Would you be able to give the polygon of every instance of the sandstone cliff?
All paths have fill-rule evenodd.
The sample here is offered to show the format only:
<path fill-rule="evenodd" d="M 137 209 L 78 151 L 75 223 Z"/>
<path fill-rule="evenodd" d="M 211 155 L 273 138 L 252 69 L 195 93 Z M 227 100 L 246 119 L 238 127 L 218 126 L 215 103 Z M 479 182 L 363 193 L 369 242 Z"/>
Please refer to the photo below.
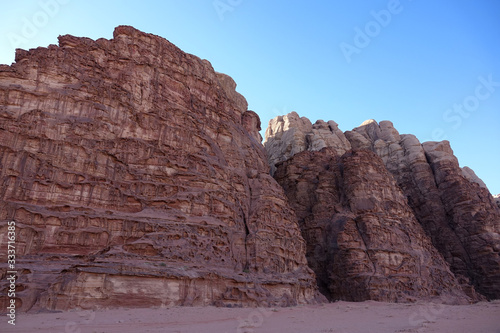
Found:
<path fill-rule="evenodd" d="M 265 134 L 265 146 L 271 168 L 272 175 L 276 169 L 276 164 L 286 160 L 298 153 L 306 150 L 317 151 L 325 147 L 332 147 L 340 155 L 351 149 L 350 143 L 334 121 L 325 122 L 319 119 L 314 125 L 306 117 L 300 117 L 296 112 L 292 112 L 286 115 L 277 117 L 271 120 Z"/>
<path fill-rule="evenodd" d="M 120 25 L 111 40 L 60 36 L 58 46 L 16 51 L 16 61 L 12 66 L 0 65 L 0 306 L 5 309 L 7 298 L 7 222 L 16 221 L 16 300 L 18 310 L 189 305 L 251 306 L 283 306 L 323 301 L 317 286 L 331 299 L 407 302 L 426 298 L 459 304 L 484 299 L 476 290 L 491 299 L 500 297 L 500 209 L 482 181 L 468 167 L 460 168 L 448 142 L 420 143 L 414 135 L 400 135 L 391 122 L 367 121 L 353 131 L 342 132 L 334 121 L 312 123 L 294 113 L 272 119 L 262 147 L 260 118 L 237 91 L 233 78 L 215 71 L 209 62 L 185 53 L 162 38 Z"/>
<path fill-rule="evenodd" d="M 500 211 L 483 182 L 468 168 L 461 169 L 447 141 L 420 143 L 414 135 L 400 135 L 391 122 L 369 120 L 353 130 L 342 133 L 335 124 L 325 135 L 328 139 L 318 137 L 307 119 L 293 113 L 273 119 L 266 133 L 265 145 L 271 166 L 277 162 L 281 169 L 275 176 L 285 188 L 293 207 L 298 212 L 304 236 L 308 245 L 308 259 L 316 273 L 321 286 L 336 284 L 334 280 L 339 278 L 339 267 L 332 264 L 325 270 L 316 268 L 317 255 L 316 244 L 328 244 L 320 251 L 328 251 L 335 255 L 327 260 L 355 265 L 355 259 L 344 257 L 339 244 L 350 249 L 357 248 L 336 239 L 342 239 L 344 222 L 336 222 L 337 214 L 344 214 L 346 203 L 363 199 L 372 214 L 380 216 L 387 231 L 398 237 L 400 227 L 394 227 L 392 220 L 399 220 L 407 228 L 415 228 L 413 221 L 418 221 L 426 233 L 425 237 L 418 232 L 410 233 L 410 243 L 414 243 L 414 238 L 431 237 L 433 248 L 425 241 L 421 246 L 427 255 L 435 256 L 434 246 L 448 263 L 457 280 L 472 299 L 478 299 L 473 286 L 481 293 L 491 299 L 500 297 Z M 329 186 L 324 197 L 317 195 L 315 187 L 305 191 L 291 185 L 301 173 L 296 170 L 306 163 L 299 158 L 301 151 L 315 152 L 310 159 L 308 167 L 316 170 L 309 180 L 320 184 L 324 173 L 324 153 L 333 159 L 345 154 L 354 154 L 360 154 L 364 151 L 373 151 L 380 159 L 391 177 L 385 175 L 384 170 L 373 168 L 360 175 L 368 183 L 372 182 L 370 170 L 377 170 L 375 178 L 386 177 L 388 183 L 396 182 L 396 189 L 380 184 L 378 188 L 371 188 L 366 184 L 366 194 L 361 191 L 356 194 L 346 192 L 346 188 L 354 185 L 352 179 L 336 175 L 337 183 Z M 385 202 L 387 193 L 401 190 L 403 195 L 389 201 L 389 208 L 380 208 L 376 203 L 380 201 Z M 357 235 L 357 241 L 374 232 L 359 226 L 348 233 Z M 347 296 L 337 289 L 330 289 L 332 297 L 356 299 L 356 295 Z M 316 233 L 327 233 L 322 242 L 310 236 L 309 228 L 316 228 Z M 432 274 L 425 277 L 417 285 L 441 283 L 442 277 L 436 281 L 422 281 L 436 276 Z M 328 169 L 344 168 L 344 162 L 332 162 Z M 365 213 L 353 212 L 351 206 L 350 218 L 362 219 Z M 379 283 L 370 279 L 362 288 L 376 287 Z M 371 165 L 378 162 L 367 156 L 362 164 Z M 370 244 L 356 245 L 368 255 Z M 370 269 L 358 272 L 361 276 L 376 269 L 376 265 Z M 304 212 L 304 203 L 317 208 Z M 409 245 L 400 243 L 396 253 L 400 252 Z M 389 209 L 395 202 L 400 208 L 394 212 Z M 318 148 L 331 146 L 331 150 L 317 152 Z M 345 283 L 353 282 L 352 277 L 343 276 Z M 385 248 L 375 246 L 375 252 L 385 252 Z M 326 211 L 316 216 L 318 207 Z M 394 277 L 392 273 L 386 272 L 386 277 Z M 381 298 L 369 295 L 365 298 Z M 384 232 L 379 230 L 382 240 Z M 363 166 L 354 167 L 361 171 Z M 320 120 L 315 124 L 325 124 Z M 346 157 L 338 161 L 346 161 Z"/>
<path fill-rule="evenodd" d="M 18 309 L 59 309 L 122 306 L 213 305 L 239 306 L 260 305 L 287 305 L 315 302 L 319 297 L 313 273 L 307 265 L 304 242 L 294 214 L 281 188 L 270 175 L 266 156 L 260 141 L 260 121 L 255 113 L 247 110 L 246 99 L 235 91 L 236 83 L 226 75 L 215 72 L 209 62 L 183 52 L 165 39 L 125 26 L 116 27 L 112 40 L 59 36 L 59 46 L 16 51 L 16 62 L 11 66 L 0 65 L 0 234 L 6 236 L 7 221 L 16 221 Z M 6 309 L 6 241 L 1 246 L 1 307 Z"/>

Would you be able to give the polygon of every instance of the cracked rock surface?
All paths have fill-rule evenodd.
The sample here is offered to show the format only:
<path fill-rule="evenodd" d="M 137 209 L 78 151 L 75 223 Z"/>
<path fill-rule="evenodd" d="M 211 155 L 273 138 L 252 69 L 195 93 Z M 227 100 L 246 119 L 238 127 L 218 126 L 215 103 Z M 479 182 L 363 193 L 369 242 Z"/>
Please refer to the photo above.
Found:
<path fill-rule="evenodd" d="M 125 26 L 118 26 L 112 40 L 59 36 L 59 44 L 27 51 L 17 50 L 15 64 L 0 67 L 0 233 L 6 235 L 7 221 L 16 221 L 19 310 L 186 305 L 262 306 L 304 304 L 320 300 L 314 276 L 305 259 L 305 244 L 294 215 L 281 188 L 269 174 L 269 168 L 259 135 L 260 121 L 254 112 L 248 111 L 245 98 L 235 91 L 236 84 L 229 76 L 215 72 L 209 62 L 184 52 L 163 38 Z M 1 290 L 6 290 L 5 242 L 1 247 Z M 2 292 L 0 302 L 3 308 L 9 300 Z"/>
<path fill-rule="evenodd" d="M 318 276 L 318 282 L 324 293 L 334 300 L 362 301 L 369 300 L 396 302 L 410 302 L 419 299 L 439 298 L 443 301 L 461 304 L 470 300 L 461 289 L 460 285 L 443 258 L 434 247 L 406 202 L 406 198 L 378 156 L 367 150 L 348 152 L 340 156 L 330 147 L 315 152 L 305 151 L 278 165 L 275 177 L 283 187 L 299 219 L 307 245 L 309 263 Z"/>
<path fill-rule="evenodd" d="M 416 296 L 437 295 L 444 291 L 465 292 L 471 300 L 483 299 L 481 294 L 490 299 L 500 298 L 500 210 L 485 185 L 469 167 L 460 168 L 448 141 L 420 143 L 415 136 L 399 134 L 390 121 L 369 120 L 353 130 L 329 135 L 338 138 L 345 136 L 349 144 L 340 144 L 340 139 L 319 151 L 309 138 L 316 137 L 308 119 L 293 113 L 271 120 L 265 137 L 269 163 L 278 166 L 275 177 L 282 186 L 298 216 L 307 245 L 309 262 L 317 274 L 320 288 L 332 298 L 353 300 L 364 299 L 390 300 L 403 299 L 408 295 Z M 370 257 L 390 258 L 387 248 L 398 258 L 405 257 L 408 264 L 418 257 L 432 259 L 425 267 L 436 269 L 442 264 L 440 274 L 429 273 L 416 266 L 399 266 L 396 259 L 390 267 L 390 259 L 379 268 Z M 363 292 L 359 294 L 348 294 L 345 287 L 337 287 L 343 283 Z M 390 281 L 402 286 L 399 294 L 389 287 Z M 386 290 L 385 294 L 370 294 L 370 290 Z M 417 243 L 419 249 L 413 257 L 408 249 L 415 249 Z M 453 276 L 443 274 L 449 265 Z M 409 228 L 414 231 L 405 234 L 400 231 Z M 357 224 L 351 221 L 371 221 Z"/>

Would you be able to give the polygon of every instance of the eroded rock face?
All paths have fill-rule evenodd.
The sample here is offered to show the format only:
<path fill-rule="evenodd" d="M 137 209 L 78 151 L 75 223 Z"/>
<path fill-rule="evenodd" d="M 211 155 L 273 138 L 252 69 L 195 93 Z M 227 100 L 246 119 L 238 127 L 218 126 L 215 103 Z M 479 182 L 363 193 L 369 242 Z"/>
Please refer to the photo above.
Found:
<path fill-rule="evenodd" d="M 261 122 L 259 116 L 253 111 L 249 110 L 245 112 L 244 111 L 242 118 L 242 124 L 243 126 L 255 141 L 259 144 L 262 142 L 262 137 L 260 134 L 261 126 Z"/>
<path fill-rule="evenodd" d="M 298 153 L 305 150 L 314 151 L 318 151 L 325 147 L 332 147 L 339 155 L 351 149 L 351 145 L 343 133 L 334 121 L 325 122 L 319 119 L 314 125 L 306 117 L 300 117 L 296 112 L 292 112 L 286 115 L 277 117 L 271 120 L 265 134 L 265 140 L 264 145 L 267 152 L 272 175 L 274 174 L 276 164 L 286 160 Z"/>
<path fill-rule="evenodd" d="M 444 302 L 462 303 L 470 300 L 461 289 L 460 285 L 414 216 L 413 212 L 406 202 L 406 198 L 378 156 L 367 149 L 344 153 L 340 158 L 335 149 L 325 148 L 319 151 L 305 151 L 278 165 L 275 177 L 283 187 L 299 219 L 306 243 L 309 263 L 317 274 L 319 286 L 331 299 L 354 301 L 373 300 L 395 302 L 405 302 L 438 297 Z"/>
<path fill-rule="evenodd" d="M 490 298 L 500 298 L 500 212 L 495 206 L 484 182 L 468 167 L 460 168 L 448 141 L 420 143 L 414 135 L 400 135 L 390 122 L 385 121 L 381 122 L 370 121 L 365 123 L 346 134 L 353 147 L 372 150 L 380 156 L 387 168 L 394 176 L 407 197 L 416 217 L 433 240 L 433 243 L 451 266 L 452 271 L 465 283 L 470 283 L 480 292 Z"/>
<path fill-rule="evenodd" d="M 466 178 L 471 182 L 474 182 L 478 184 L 479 184 L 480 187 L 487 189 L 487 187 L 485 183 L 478 177 L 472 169 L 466 166 L 462 168 L 461 167 L 462 175 Z"/>
<path fill-rule="evenodd" d="M 378 123 L 373 120 L 368 120 L 358 127 L 344 133 L 353 150 L 367 150 L 375 152 L 382 160 L 385 167 L 395 179 L 415 217 L 432 240 L 433 244 L 443 256 L 462 285 L 472 298 L 476 298 L 473 286 L 480 292 L 490 298 L 500 298 L 499 284 L 500 280 L 500 212 L 491 195 L 482 181 L 468 168 L 460 168 L 448 142 L 421 144 L 414 135 L 400 135 L 391 122 L 385 121 Z M 295 143 L 284 143 L 280 142 L 280 146 L 293 146 Z M 266 142 L 274 142 L 277 140 L 266 136 Z M 271 128 L 280 118 L 276 119 L 269 124 Z M 268 129 L 268 133 L 274 133 L 277 129 Z M 273 151 L 268 152 L 268 156 L 273 156 Z M 306 118 L 301 118 L 301 122 L 307 122 Z M 268 145 L 269 149 L 273 149 L 273 145 Z M 294 130 L 289 128 L 287 133 Z M 274 162 L 271 158 L 270 165 Z"/>
<path fill-rule="evenodd" d="M 500 211 L 488 190 L 477 183 L 462 176 L 460 167 L 447 141 L 441 142 L 424 142 L 423 146 L 427 158 L 432 169 L 443 207 L 446 213 L 446 222 L 467 254 L 458 256 L 451 253 L 451 263 L 456 273 L 469 278 L 478 291 L 491 299 L 500 298 Z"/>
<path fill-rule="evenodd" d="M 7 221 L 15 221 L 17 234 L 18 310 L 44 309 L 94 308 L 116 306 L 219 305 L 288 305 L 313 302 L 319 298 L 314 276 L 305 259 L 305 245 L 295 217 L 280 187 L 270 175 L 266 156 L 258 136 L 260 121 L 255 113 L 248 111 L 245 99 L 234 90 L 236 85 L 229 76 L 215 72 L 209 62 L 185 53 L 164 39 L 126 26 L 116 27 L 112 40 L 59 36 L 59 46 L 17 51 L 15 65 L 0 67 L 0 233 L 6 235 Z M 5 272 L 6 242 L 1 246 L 2 266 Z M 3 273 L 0 287 L 6 291 L 6 279 Z M 2 296 L 2 309 L 8 298 Z"/>

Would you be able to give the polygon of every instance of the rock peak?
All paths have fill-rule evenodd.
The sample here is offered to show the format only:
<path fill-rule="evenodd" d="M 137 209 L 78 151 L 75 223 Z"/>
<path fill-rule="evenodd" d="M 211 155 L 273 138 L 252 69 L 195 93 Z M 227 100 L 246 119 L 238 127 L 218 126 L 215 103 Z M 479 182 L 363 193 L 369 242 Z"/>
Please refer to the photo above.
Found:
<path fill-rule="evenodd" d="M 127 25 L 120 25 L 116 27 L 115 28 L 113 32 L 113 38 L 116 38 L 121 35 L 124 35 L 132 37 L 139 35 L 147 35 L 151 36 L 153 34 L 148 34 L 141 31 L 131 26 Z"/>
<path fill-rule="evenodd" d="M 357 271 L 355 260 L 350 259 L 353 244 L 343 241 L 349 238 L 363 240 L 367 248 L 366 239 L 384 239 L 382 235 L 375 236 L 376 231 L 367 231 L 368 226 L 361 227 L 362 215 L 351 210 L 358 205 L 375 216 L 381 216 L 376 210 L 378 200 L 386 202 L 387 206 L 381 210 L 385 211 L 391 207 L 400 207 L 390 215 L 377 222 L 371 220 L 369 224 L 384 226 L 391 225 L 395 219 L 418 221 L 413 237 L 423 240 L 429 234 L 431 239 L 422 247 L 423 256 L 438 256 L 447 261 L 454 275 L 443 280 L 432 282 L 434 273 L 421 278 L 420 286 L 447 281 L 455 286 L 449 292 L 459 292 L 462 288 L 473 299 L 480 299 L 475 290 L 490 298 L 500 298 L 500 258 L 496 249 L 500 249 L 500 209 L 485 185 L 469 167 L 460 168 L 449 141 L 420 143 L 414 135 L 399 134 L 392 122 L 368 120 L 352 130 L 342 133 L 334 122 L 317 121 L 314 125 L 293 113 L 285 129 L 282 118 L 276 118 L 270 121 L 265 144 L 271 169 L 277 168 L 275 175 L 299 216 L 300 224 L 308 246 L 308 260 L 317 274 L 320 287 L 334 298 L 354 300 L 365 297 L 372 299 L 379 296 L 366 296 L 366 290 L 357 289 L 360 285 L 367 286 L 361 274 L 343 275 L 351 269 Z M 400 191 L 403 195 L 389 204 L 383 193 L 394 193 Z M 395 247 L 392 252 L 403 256 L 404 249 Z M 343 294 L 345 288 L 359 292 L 351 295 Z M 349 190 L 360 181 L 360 191 Z M 356 155 L 360 156 L 355 163 L 346 162 Z M 373 165 L 365 172 L 358 173 L 365 165 Z M 347 229 L 351 218 L 357 222 Z M 374 263 L 376 271 L 385 270 Z M 369 253 L 364 247 L 358 253 Z M 384 289 L 378 284 L 372 290 Z M 397 236 L 397 229 L 388 232 Z M 350 284 L 359 278 L 358 285 Z M 364 150 L 375 154 L 361 154 Z M 384 187 L 379 196 L 375 193 Z M 374 254 L 378 259 L 384 254 Z M 371 265 L 368 255 L 367 267 Z M 394 238 L 394 242 L 405 242 Z M 371 184 L 379 185 L 371 189 Z M 379 300 L 388 300 L 380 296 Z"/>
<path fill-rule="evenodd" d="M 300 117 L 296 112 L 292 112 L 286 115 L 277 117 L 271 120 L 266 131 L 264 145 L 267 151 L 272 173 L 275 171 L 276 164 L 286 160 L 296 154 L 305 150 L 318 151 L 325 147 L 333 147 L 340 155 L 351 149 L 350 144 L 338 126 L 334 121 L 325 122 L 321 120 L 316 121 L 314 125 L 305 117 Z"/>
<path fill-rule="evenodd" d="M 235 91 L 236 83 L 227 75 L 215 72 L 209 62 L 184 52 L 163 38 L 126 26 L 115 28 L 113 40 L 69 36 L 59 36 L 59 45 L 17 52 L 16 64 L 0 67 L 0 152 L 2 159 L 0 170 L 0 229 L 12 220 L 16 222 L 16 260 L 22 269 L 16 283 L 20 290 L 16 294 L 22 301 L 17 310 L 125 307 L 150 307 L 210 305 L 225 306 L 286 306 L 319 302 L 324 298 L 318 293 L 314 275 L 307 265 L 304 242 L 297 220 L 281 188 L 270 175 L 266 156 L 260 141 L 260 120 L 256 113 L 247 110 L 246 100 Z M 7 279 L 0 280 L 0 289 L 7 290 Z M 7 304 L 7 295 L 0 295 L 0 304 Z M 5 241 L 0 249 L 7 254 Z"/>
<path fill-rule="evenodd" d="M 367 119 L 369 120 L 365 120 L 360 126 L 367 126 L 371 124 L 373 124 L 378 125 L 377 121 L 373 119 Z"/>

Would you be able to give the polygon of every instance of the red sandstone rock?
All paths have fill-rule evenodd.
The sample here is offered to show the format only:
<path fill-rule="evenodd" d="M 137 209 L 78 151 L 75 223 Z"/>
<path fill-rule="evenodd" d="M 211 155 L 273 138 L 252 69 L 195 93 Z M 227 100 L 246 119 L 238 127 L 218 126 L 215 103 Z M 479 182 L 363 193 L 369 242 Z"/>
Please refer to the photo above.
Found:
<path fill-rule="evenodd" d="M 236 85 L 228 76 L 215 72 L 209 62 L 185 53 L 164 39 L 126 26 L 116 27 L 112 40 L 59 36 L 59 46 L 16 52 L 16 64 L 0 67 L 0 233 L 5 237 L 7 221 L 16 221 L 17 242 L 18 298 L 19 310 L 40 308 L 51 309 L 185 305 L 287 305 L 314 302 L 318 297 L 314 276 L 305 259 L 305 245 L 295 216 L 278 184 L 270 175 L 265 153 L 258 137 L 260 121 L 255 113 L 248 111 L 245 99 L 234 90 Z M 2 267 L 1 290 L 6 291 L 5 239 L 0 248 Z M 1 307 L 5 309 L 7 298 L 2 291 Z"/>
<path fill-rule="evenodd" d="M 470 168 L 460 168 L 448 141 L 420 143 L 414 135 L 400 135 L 390 122 L 384 121 L 379 124 L 371 120 L 350 132 L 346 132 L 347 137 L 355 148 L 366 148 L 374 151 L 381 157 L 388 170 L 393 174 L 404 193 L 417 218 L 432 239 L 435 246 L 451 266 L 452 270 L 464 284 L 470 283 L 481 293 L 491 299 L 500 298 L 500 212 L 495 205 L 492 197 L 485 185 Z"/>
<path fill-rule="evenodd" d="M 500 208 L 500 194 L 496 194 L 498 195 L 494 195 L 493 198 L 498 207 Z"/>
<path fill-rule="evenodd" d="M 378 156 L 369 151 L 363 150 L 345 153 L 341 158 L 333 148 L 325 148 L 320 151 L 304 151 L 279 164 L 275 176 L 284 189 L 298 217 L 307 246 L 307 256 L 310 265 L 317 274 L 319 287 L 332 299 L 355 301 L 371 300 L 397 302 L 405 302 L 437 297 L 446 302 L 461 303 L 470 301 L 463 291 L 446 263 L 420 225 L 406 202 L 406 198 Z"/>
<path fill-rule="evenodd" d="M 464 250 L 460 255 L 450 254 L 452 266 L 457 273 L 469 279 L 479 292 L 491 299 L 500 298 L 500 211 L 488 190 L 477 183 L 469 180 L 463 176 L 461 170 L 448 142 L 424 142 L 423 147 L 433 173 L 437 188 L 441 198 L 441 202 L 446 213 L 446 222 L 455 237 Z"/>
<path fill-rule="evenodd" d="M 431 237 L 433 244 L 443 256 L 462 285 L 472 299 L 478 299 L 474 287 L 489 298 L 500 298 L 500 212 L 485 185 L 469 168 L 459 168 L 457 160 L 447 142 L 421 144 L 414 135 L 400 135 L 391 122 L 369 120 L 353 130 L 344 132 L 349 144 L 338 145 L 343 141 L 325 145 L 335 147 L 335 154 L 343 154 L 339 149 L 371 150 L 381 158 L 386 168 L 396 180 L 398 186 L 403 192 L 409 206 L 427 234 Z M 293 113 L 286 116 L 278 117 L 271 121 L 265 137 L 270 164 L 287 160 L 299 152 L 306 150 L 313 151 L 313 145 L 305 139 L 313 135 L 309 120 Z M 342 138 L 341 134 L 336 134 L 336 138 Z M 299 201 L 308 201 L 302 197 Z"/>

